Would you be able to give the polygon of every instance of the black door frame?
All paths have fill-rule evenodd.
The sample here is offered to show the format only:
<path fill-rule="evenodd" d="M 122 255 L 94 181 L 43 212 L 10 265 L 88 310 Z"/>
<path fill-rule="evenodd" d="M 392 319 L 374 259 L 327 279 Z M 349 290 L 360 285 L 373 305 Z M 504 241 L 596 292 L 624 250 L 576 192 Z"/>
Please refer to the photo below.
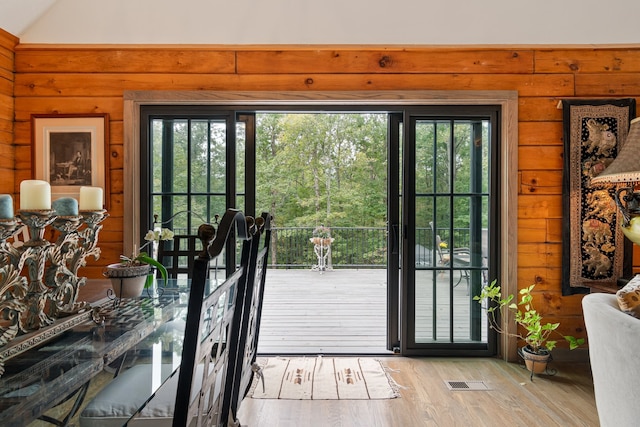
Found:
<path fill-rule="evenodd" d="M 416 278 L 415 251 L 416 245 L 415 236 L 416 224 L 414 214 L 416 207 L 415 165 L 416 161 L 415 123 L 420 119 L 451 119 L 476 118 L 480 116 L 488 117 L 492 125 L 490 153 L 492 165 L 490 172 L 490 196 L 491 211 L 489 227 L 497 232 L 489 233 L 489 253 L 501 253 L 499 246 L 501 217 L 500 202 L 500 140 L 500 106 L 438 106 L 436 107 L 419 107 L 406 109 L 403 119 L 405 124 L 402 145 L 402 245 L 400 314 L 401 343 L 400 352 L 404 355 L 455 356 L 488 356 L 495 355 L 497 350 L 497 336 L 494 330 L 489 329 L 487 343 L 466 342 L 440 343 L 415 343 L 415 320 Z M 489 257 L 488 278 L 498 277 L 499 257 Z M 480 317 L 480 305 L 471 307 L 473 316 Z M 470 297 L 480 292 L 472 287 Z"/>

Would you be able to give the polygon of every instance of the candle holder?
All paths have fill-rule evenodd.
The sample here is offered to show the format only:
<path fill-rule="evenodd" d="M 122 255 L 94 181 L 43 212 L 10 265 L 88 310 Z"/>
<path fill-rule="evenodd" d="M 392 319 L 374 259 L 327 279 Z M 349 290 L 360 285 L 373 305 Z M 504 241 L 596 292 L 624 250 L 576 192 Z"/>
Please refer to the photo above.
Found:
<path fill-rule="evenodd" d="M 105 210 L 91 211 L 82 211 L 76 216 L 57 216 L 55 210 L 20 210 L 15 218 L 0 220 L 0 312 L 5 320 L 0 323 L 0 346 L 4 346 L 19 335 L 29 333 L 53 324 L 58 319 L 89 310 L 89 303 L 77 301 L 79 288 L 85 284 L 87 278 L 78 276 L 78 269 L 86 264 L 87 257 L 92 256 L 97 260 L 101 252 L 97 245 L 99 232 L 102 228 L 101 222 L 109 216 Z M 29 230 L 29 240 L 25 242 L 10 242 L 6 240 L 18 234 L 24 224 Z M 60 233 L 55 243 L 45 239 L 45 230 L 50 226 Z"/>

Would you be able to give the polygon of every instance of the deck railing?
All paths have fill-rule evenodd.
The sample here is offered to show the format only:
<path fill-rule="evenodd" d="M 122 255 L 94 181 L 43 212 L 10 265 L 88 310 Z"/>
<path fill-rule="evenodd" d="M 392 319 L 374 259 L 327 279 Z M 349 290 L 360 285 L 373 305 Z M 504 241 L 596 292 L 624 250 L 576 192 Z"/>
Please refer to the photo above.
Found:
<path fill-rule="evenodd" d="M 331 236 L 334 240 L 331 246 L 331 257 L 328 261 L 333 268 L 386 268 L 387 262 L 387 230 L 383 227 L 331 227 Z M 272 227 L 271 253 L 269 257 L 269 268 L 311 268 L 318 263 L 313 244 L 310 240 L 313 236 L 314 227 Z M 435 248 L 434 233 L 431 228 L 418 228 L 416 232 L 416 244 L 430 250 Z M 468 229 L 454 229 L 453 239 L 456 247 L 468 247 L 469 237 Z M 448 229 L 441 229 L 437 233 L 444 241 L 448 241 Z M 188 234 L 186 230 L 176 228 L 175 233 Z"/>
<path fill-rule="evenodd" d="M 331 236 L 334 240 L 331 246 L 330 263 L 333 268 L 386 268 L 387 262 L 387 230 L 383 227 L 331 227 Z M 271 268 L 310 268 L 318 262 L 314 250 L 314 246 L 310 240 L 313 236 L 313 227 L 273 227 L 272 232 L 272 251 L 269 260 Z M 416 244 L 429 248 L 435 248 L 433 231 L 429 228 L 425 228 L 416 230 Z M 459 247 L 468 246 L 468 229 L 463 230 L 454 230 L 454 239 Z M 438 231 L 443 240 L 447 240 L 447 230 Z"/>
<path fill-rule="evenodd" d="M 386 229 L 381 227 L 331 227 L 331 236 L 334 240 L 331 246 L 330 260 L 328 260 L 334 268 L 386 268 Z M 272 232 L 272 250 L 269 262 L 271 267 L 282 268 L 309 268 L 318 263 L 313 244 L 310 240 L 313 236 L 314 227 L 273 227 Z"/>

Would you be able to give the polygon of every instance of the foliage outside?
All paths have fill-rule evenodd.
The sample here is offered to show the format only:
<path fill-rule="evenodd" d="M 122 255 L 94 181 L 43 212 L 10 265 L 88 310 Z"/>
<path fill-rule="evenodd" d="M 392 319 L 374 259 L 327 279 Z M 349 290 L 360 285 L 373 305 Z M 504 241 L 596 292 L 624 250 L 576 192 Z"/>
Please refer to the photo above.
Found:
<path fill-rule="evenodd" d="M 487 305 L 486 309 L 491 328 L 502 334 L 515 337 L 525 341 L 533 353 L 542 353 L 545 349 L 551 351 L 556 345 L 558 341 L 549 339 L 552 333 L 559 327 L 560 323 L 543 323 L 542 317 L 532 305 L 533 298 L 531 293 L 536 285 L 531 285 L 518 291 L 521 296 L 519 303 L 512 302 L 514 298 L 513 293 L 503 299 L 501 292 L 501 288 L 497 283 L 496 279 L 483 288 L 481 294 L 472 298 L 482 304 L 486 301 Z M 506 310 L 513 312 L 516 324 L 524 328 L 526 334 L 517 333 L 513 334 L 507 332 L 500 326 L 500 317 L 506 315 Z M 584 343 L 584 339 L 567 335 L 563 336 L 558 332 L 554 332 L 563 338 L 569 343 L 571 351 Z"/>

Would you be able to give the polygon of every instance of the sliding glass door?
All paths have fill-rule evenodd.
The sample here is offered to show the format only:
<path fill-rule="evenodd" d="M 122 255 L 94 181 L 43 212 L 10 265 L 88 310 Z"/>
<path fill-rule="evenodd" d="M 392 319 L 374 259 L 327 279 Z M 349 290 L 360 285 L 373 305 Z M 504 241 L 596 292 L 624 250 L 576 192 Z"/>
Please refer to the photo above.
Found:
<path fill-rule="evenodd" d="M 499 158 L 500 106 L 458 106 L 396 107 L 377 106 L 366 110 L 386 119 L 387 133 L 373 139 L 347 133 L 339 134 L 351 142 L 360 140 L 386 148 L 386 194 L 375 196 L 386 200 L 387 349 L 409 355 L 486 355 L 495 353 L 495 337 L 488 328 L 480 304 L 472 299 L 492 277 L 497 277 L 499 259 L 490 254 L 499 253 Z M 155 214 L 172 229 L 192 233 L 202 221 L 211 222 L 229 206 L 238 207 L 250 215 L 256 214 L 256 185 L 272 194 L 278 188 L 275 180 L 256 179 L 258 145 L 256 136 L 266 132 L 261 123 L 270 123 L 265 117 L 283 112 L 275 109 L 235 109 L 222 106 L 142 106 L 141 111 L 140 183 L 142 200 L 152 201 L 148 206 L 141 205 L 142 230 L 150 229 Z M 361 108 L 342 106 L 336 111 L 345 114 L 366 114 Z M 298 130 L 289 136 L 292 141 L 302 138 L 308 144 L 309 135 Z M 282 137 L 280 149 L 291 150 L 295 144 Z M 292 168 L 279 169 L 285 179 L 293 179 Z M 348 152 L 334 161 L 343 161 L 347 154 L 362 161 L 362 154 Z M 338 174 L 342 187 L 348 188 L 347 175 Z M 280 196 L 274 200 L 296 202 L 297 198 Z M 337 167 L 333 162 L 331 167 L 322 170 L 336 175 Z M 334 204 L 332 212 L 340 213 L 340 205 Z M 228 257 L 233 256 L 235 248 L 228 248 Z M 301 185 L 301 178 L 288 186 Z M 304 109 L 306 114 L 322 114 Z M 349 238 L 342 242 L 346 251 Z M 342 246 L 336 245 L 336 258 Z M 379 169 L 370 171 L 378 176 Z"/>
<path fill-rule="evenodd" d="M 480 304 L 472 299 L 493 274 L 495 261 L 490 255 L 496 243 L 497 197 L 494 190 L 496 183 L 497 124 L 498 110 L 493 107 L 435 107 L 409 112 L 405 116 L 406 128 L 403 152 L 403 193 L 402 202 L 404 237 L 403 241 L 402 354 L 453 355 L 492 354 L 494 337 L 489 333 Z"/>

